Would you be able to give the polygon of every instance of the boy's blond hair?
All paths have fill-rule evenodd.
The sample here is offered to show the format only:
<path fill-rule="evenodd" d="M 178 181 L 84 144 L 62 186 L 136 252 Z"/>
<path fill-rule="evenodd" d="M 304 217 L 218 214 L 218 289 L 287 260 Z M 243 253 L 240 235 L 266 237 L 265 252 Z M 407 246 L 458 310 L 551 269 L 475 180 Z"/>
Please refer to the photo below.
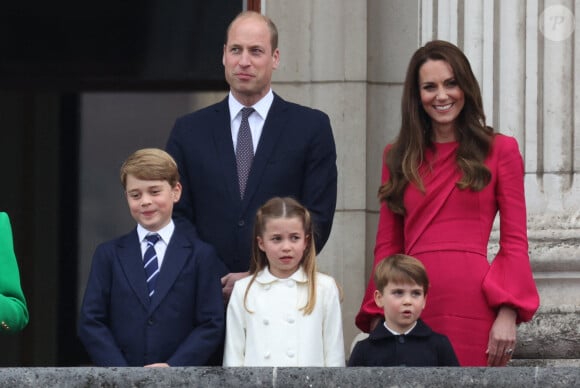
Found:
<path fill-rule="evenodd" d="M 179 174 L 176 162 L 167 152 L 157 148 L 145 148 L 135 152 L 128 157 L 123 164 L 120 170 L 120 177 L 123 188 L 126 188 L 127 176 L 130 175 L 142 180 L 158 180 L 167 181 L 173 189 L 179 181 Z"/>
<path fill-rule="evenodd" d="M 423 288 L 424 293 L 426 296 L 429 286 L 429 279 L 424 265 L 417 258 L 402 254 L 394 254 L 380 261 L 375 268 L 374 278 L 376 289 L 382 294 L 384 289 L 390 282 L 397 283 L 415 283 Z"/>

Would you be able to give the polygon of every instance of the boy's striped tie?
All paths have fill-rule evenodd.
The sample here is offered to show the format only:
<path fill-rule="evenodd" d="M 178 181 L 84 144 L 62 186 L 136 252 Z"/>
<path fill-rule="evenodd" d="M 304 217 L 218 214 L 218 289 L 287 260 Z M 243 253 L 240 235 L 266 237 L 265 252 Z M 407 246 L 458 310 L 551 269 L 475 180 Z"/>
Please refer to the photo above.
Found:
<path fill-rule="evenodd" d="M 149 294 L 150 299 L 155 292 L 155 288 L 156 280 L 159 273 L 159 269 L 157 255 L 154 245 L 160 240 L 160 236 L 157 234 L 151 234 L 146 236 L 147 244 L 147 248 L 144 254 L 144 266 Z"/>

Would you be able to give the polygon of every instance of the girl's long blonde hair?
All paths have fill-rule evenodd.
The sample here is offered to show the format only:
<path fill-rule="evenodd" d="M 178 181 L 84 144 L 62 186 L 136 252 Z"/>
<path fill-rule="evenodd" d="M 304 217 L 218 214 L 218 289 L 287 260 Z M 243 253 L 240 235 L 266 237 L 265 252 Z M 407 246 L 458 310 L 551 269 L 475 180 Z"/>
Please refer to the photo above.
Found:
<path fill-rule="evenodd" d="M 266 202 L 257 212 L 254 225 L 253 236 L 252 255 L 250 263 L 250 271 L 251 279 L 246 289 L 244 296 L 244 307 L 248 312 L 252 312 L 247 305 L 247 298 L 250 288 L 254 282 L 258 273 L 268 266 L 268 260 L 265 253 L 259 248 L 258 241 L 258 237 L 262 237 L 265 230 L 266 224 L 269 220 L 280 218 L 297 218 L 301 220 L 303 225 L 306 241 L 306 247 L 300 264 L 306 273 L 308 285 L 308 297 L 306 305 L 299 309 L 306 315 L 311 314 L 316 303 L 316 277 L 317 269 L 315 244 L 313 234 L 313 223 L 309 211 L 297 201 L 289 197 L 274 197 Z"/>

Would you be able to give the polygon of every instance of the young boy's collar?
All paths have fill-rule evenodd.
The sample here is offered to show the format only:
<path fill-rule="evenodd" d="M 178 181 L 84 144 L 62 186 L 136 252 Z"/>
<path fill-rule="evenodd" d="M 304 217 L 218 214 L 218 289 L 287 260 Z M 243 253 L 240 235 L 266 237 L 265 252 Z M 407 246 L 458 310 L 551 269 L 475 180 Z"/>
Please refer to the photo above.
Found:
<path fill-rule="evenodd" d="M 405 332 L 403 333 L 399 333 L 395 331 L 388 327 L 388 326 L 385 320 L 383 323 L 385 328 L 394 335 L 406 335 L 410 333 L 416 326 L 417 325 L 417 321 L 415 321 L 412 327 Z"/>
<path fill-rule="evenodd" d="M 144 228 L 141 224 L 137 224 L 137 230 L 139 241 L 143 241 L 147 235 L 154 233 L 159 234 L 162 240 L 167 244 L 168 244 L 175 229 L 175 225 L 172 218 L 168 224 L 168 225 L 155 232 L 150 231 Z"/>

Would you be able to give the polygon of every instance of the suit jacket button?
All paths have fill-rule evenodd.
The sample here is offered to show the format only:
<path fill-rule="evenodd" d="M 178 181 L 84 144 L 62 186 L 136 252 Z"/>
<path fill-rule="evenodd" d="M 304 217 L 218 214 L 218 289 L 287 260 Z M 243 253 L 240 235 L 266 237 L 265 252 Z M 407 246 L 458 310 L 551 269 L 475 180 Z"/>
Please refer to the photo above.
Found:
<path fill-rule="evenodd" d="M 245 225 L 245 221 L 242 219 L 238 221 L 238 225 L 239 227 L 243 227 Z"/>
<path fill-rule="evenodd" d="M 154 320 L 153 319 L 149 319 L 147 322 L 148 325 L 151 326 L 154 324 Z"/>

